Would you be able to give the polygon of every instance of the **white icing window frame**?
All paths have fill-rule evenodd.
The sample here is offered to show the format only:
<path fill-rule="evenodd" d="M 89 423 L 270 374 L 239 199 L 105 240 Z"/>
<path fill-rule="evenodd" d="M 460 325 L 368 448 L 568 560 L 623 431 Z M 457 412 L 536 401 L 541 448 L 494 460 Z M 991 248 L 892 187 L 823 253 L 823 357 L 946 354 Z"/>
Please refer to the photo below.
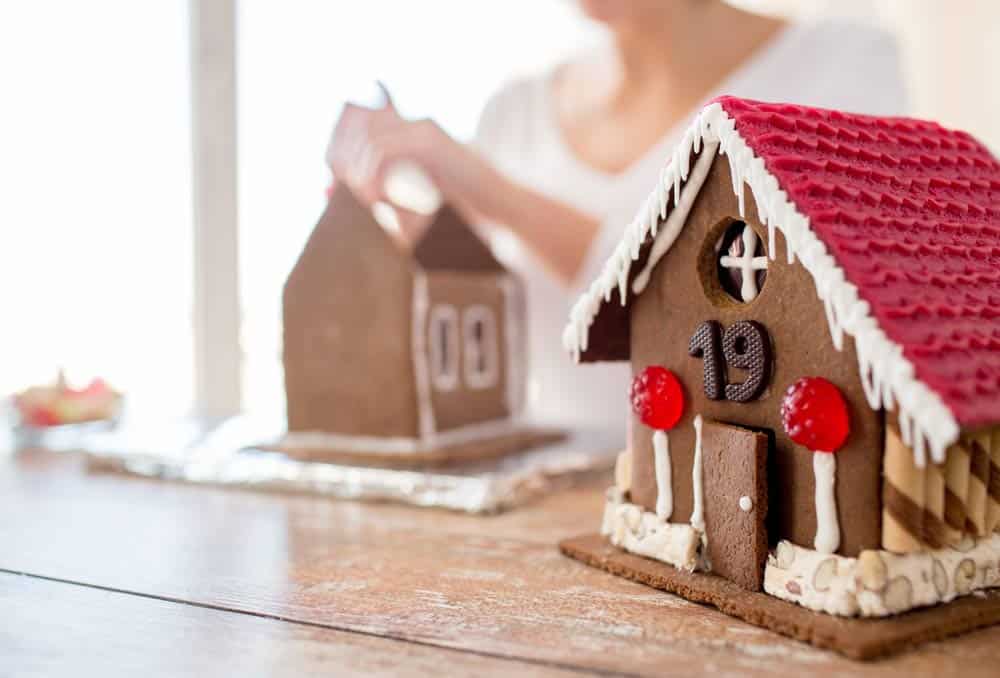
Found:
<path fill-rule="evenodd" d="M 471 389 L 481 390 L 496 386 L 499 378 L 499 360 L 498 329 L 496 315 L 493 309 L 484 305 L 472 305 L 463 312 L 463 335 L 464 341 L 463 362 L 465 383 Z M 478 323 L 482 329 L 478 339 L 474 330 Z"/>
<path fill-rule="evenodd" d="M 436 304 L 430 311 L 427 328 L 428 342 L 429 370 L 432 383 L 437 391 L 454 391 L 459 384 L 459 316 L 455 306 L 448 304 Z M 442 334 L 440 328 L 441 324 L 445 327 L 443 334 L 447 346 L 443 352 L 440 339 Z"/>

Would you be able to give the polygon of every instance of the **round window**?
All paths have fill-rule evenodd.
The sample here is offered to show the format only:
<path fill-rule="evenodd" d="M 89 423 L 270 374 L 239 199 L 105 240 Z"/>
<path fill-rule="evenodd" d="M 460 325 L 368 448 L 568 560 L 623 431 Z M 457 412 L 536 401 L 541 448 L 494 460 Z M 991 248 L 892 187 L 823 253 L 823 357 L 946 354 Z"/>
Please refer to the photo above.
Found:
<path fill-rule="evenodd" d="M 748 304 L 757 297 L 766 282 L 768 260 L 763 241 L 751 226 L 742 221 L 737 220 L 729 223 L 715 245 L 715 268 L 722 290 L 735 301 Z"/>

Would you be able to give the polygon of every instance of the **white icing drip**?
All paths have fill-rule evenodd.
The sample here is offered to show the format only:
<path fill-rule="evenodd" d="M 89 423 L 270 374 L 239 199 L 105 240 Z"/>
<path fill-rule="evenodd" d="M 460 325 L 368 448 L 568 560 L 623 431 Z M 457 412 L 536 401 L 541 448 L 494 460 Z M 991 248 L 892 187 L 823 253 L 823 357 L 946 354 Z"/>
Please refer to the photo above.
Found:
<path fill-rule="evenodd" d="M 742 284 L 740 292 L 742 300 L 748 303 L 756 298 L 759 292 L 757 284 L 755 270 L 767 270 L 767 256 L 754 256 L 759 239 L 755 231 L 748 225 L 744 225 L 741 236 L 743 243 L 743 254 L 738 257 L 725 255 L 720 258 L 720 265 L 725 268 L 735 268 L 741 271 Z"/>
<path fill-rule="evenodd" d="M 661 430 L 656 430 L 653 437 L 655 473 L 658 493 L 656 504 L 656 515 L 663 520 L 669 520 L 672 512 L 671 462 L 669 448 L 669 440 L 666 433 Z"/>
<path fill-rule="evenodd" d="M 817 527 L 814 543 L 816 550 L 822 553 L 834 553 L 839 546 L 840 535 L 835 494 L 835 479 L 836 463 L 835 454 L 826 452 L 813 452 L 813 465 L 815 481 L 815 507 Z"/>
<path fill-rule="evenodd" d="M 740 497 L 738 504 L 740 509 L 745 512 L 750 512 L 753 507 L 753 502 L 749 496 L 744 495 Z"/>
<path fill-rule="evenodd" d="M 813 277 L 819 298 L 825 304 L 832 338 L 836 345 L 842 344 L 842 335 L 846 333 L 854 338 L 866 394 L 872 408 L 898 409 L 900 416 L 910 422 L 912 446 L 917 464 L 923 466 L 928 445 L 934 463 L 943 462 L 947 447 L 958 439 L 960 428 L 953 415 L 938 395 L 916 378 L 913 366 L 903 355 L 901 348 L 889 339 L 878 326 L 867 303 L 860 299 L 857 288 L 845 279 L 842 271 L 810 228 L 809 221 L 788 198 L 774 177 L 735 130 L 735 123 L 717 102 L 703 108 L 677 146 L 656 187 L 625 232 L 621 241 L 597 278 L 575 304 L 563 336 L 564 345 L 577 361 L 588 348 L 589 329 L 602 304 L 610 299 L 611 291 L 619 288 L 622 304 L 626 303 L 626 286 L 631 266 L 638 257 L 641 246 L 653 232 L 659 219 L 663 219 L 669 189 L 677 191 L 691 155 L 703 142 L 706 151 L 717 144 L 720 153 L 728 157 L 736 194 L 742 197 L 742 185 L 747 182 L 756 202 L 761 223 L 768 227 L 770 233 L 769 256 L 776 257 L 774 230 L 780 230 L 785 238 L 790 262 L 797 259 Z"/>
<path fill-rule="evenodd" d="M 425 340 L 429 302 L 426 276 L 419 272 L 414 275 L 412 309 L 411 334 L 411 346 L 417 401 L 419 435 L 423 440 L 431 437 L 436 429 L 436 424 L 431 395 L 430 381 L 428 365 L 428 353 Z"/>
<path fill-rule="evenodd" d="M 692 475 L 693 497 L 693 507 L 690 522 L 693 527 L 703 532 L 705 528 L 704 518 L 703 493 L 702 450 L 702 432 L 703 420 L 700 414 L 694 417 L 693 423 L 696 435 Z"/>
<path fill-rule="evenodd" d="M 653 202 L 659 207 L 653 218 L 650 231 L 655 240 L 644 267 L 634 280 L 632 286 L 633 293 L 641 294 L 647 286 L 653 270 L 660 260 L 672 246 L 682 229 L 699 191 L 709 173 L 714 156 L 714 148 L 710 151 L 706 147 L 706 152 L 700 155 L 690 176 L 686 176 L 685 190 L 679 199 L 675 193 L 675 207 L 659 231 L 656 231 L 658 220 L 666 210 L 667 191 L 665 189 Z M 661 181 L 660 187 L 666 188 L 666 183 Z M 678 176 L 674 171 L 673 176 Z M 680 183 L 675 181 L 676 186 Z"/>

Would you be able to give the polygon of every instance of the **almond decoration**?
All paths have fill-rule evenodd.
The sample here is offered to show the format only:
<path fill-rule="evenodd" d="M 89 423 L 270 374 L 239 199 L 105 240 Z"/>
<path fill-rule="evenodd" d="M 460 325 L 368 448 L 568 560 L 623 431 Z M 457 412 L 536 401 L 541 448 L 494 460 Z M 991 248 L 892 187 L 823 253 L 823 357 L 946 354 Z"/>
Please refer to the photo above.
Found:
<path fill-rule="evenodd" d="M 624 513 L 625 523 L 631 532 L 637 533 L 641 525 L 641 509 L 635 505 L 629 505 L 624 508 Z"/>
<path fill-rule="evenodd" d="M 820 563 L 815 572 L 813 580 L 813 588 L 820 592 L 825 592 L 829 590 L 832 582 L 837 572 L 837 560 L 834 558 L 828 558 Z"/>
<path fill-rule="evenodd" d="M 946 571 L 940 560 L 935 559 L 932 568 L 932 579 L 937 595 L 941 598 L 943 598 L 947 592 L 948 586 L 948 580 Z"/>
<path fill-rule="evenodd" d="M 764 569 L 764 592 L 813 610 L 840 616 L 885 617 L 908 610 L 950 602 L 958 597 L 1000 584 L 1000 571 L 997 560 L 1000 555 L 1000 533 L 987 538 L 966 540 L 964 553 L 952 547 L 906 554 L 896 554 L 882 550 L 863 551 L 857 558 L 826 554 L 787 542 L 780 542 Z"/>
<path fill-rule="evenodd" d="M 862 585 L 867 589 L 873 591 L 882 591 L 886 586 L 888 582 L 888 578 L 887 569 L 884 561 L 877 552 L 869 550 L 861 553 L 859 557 L 860 577 Z"/>
<path fill-rule="evenodd" d="M 910 609 L 912 603 L 913 593 L 913 586 L 909 579 L 903 576 L 897 576 L 889 582 L 884 594 L 884 599 L 886 607 L 891 613 L 899 613 Z"/>
<path fill-rule="evenodd" d="M 971 559 L 967 558 L 961 561 L 955 571 L 955 589 L 961 596 L 969 593 L 972 589 L 976 573 L 975 563 Z"/>
<path fill-rule="evenodd" d="M 793 563 L 795 556 L 795 551 L 788 542 L 783 541 L 778 544 L 776 551 L 777 566 L 783 569 L 789 569 Z"/>

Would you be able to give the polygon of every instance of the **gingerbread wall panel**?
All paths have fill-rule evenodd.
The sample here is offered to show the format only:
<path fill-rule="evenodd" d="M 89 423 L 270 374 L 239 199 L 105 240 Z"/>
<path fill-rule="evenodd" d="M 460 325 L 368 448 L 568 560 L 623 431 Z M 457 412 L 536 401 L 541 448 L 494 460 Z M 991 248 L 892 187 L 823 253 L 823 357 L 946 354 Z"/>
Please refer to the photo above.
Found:
<path fill-rule="evenodd" d="M 285 286 L 283 297 L 283 350 L 289 431 L 319 431 L 349 435 L 415 437 L 418 433 L 416 396 L 410 338 L 413 300 L 413 264 L 345 187 L 338 188 L 310 237 Z"/>
<path fill-rule="evenodd" d="M 781 427 L 780 404 L 784 391 L 801 376 L 823 376 L 841 389 L 848 403 L 851 432 L 845 446 L 837 453 L 836 500 L 841 536 L 839 553 L 853 556 L 867 548 L 880 547 L 880 481 L 883 428 L 882 413 L 870 410 L 862 389 L 853 342 L 846 337 L 842 352 L 834 348 L 822 303 L 818 300 L 812 276 L 797 263 L 788 264 L 784 239 L 778 232 L 775 259 L 767 259 L 766 278 L 758 277 L 751 265 L 746 268 L 758 287 L 746 302 L 731 295 L 736 286 L 722 284 L 716 247 L 734 220 L 741 219 L 726 157 L 716 159 L 685 226 L 671 250 L 658 262 L 647 290 L 632 302 L 630 324 L 632 368 L 637 372 L 650 365 L 662 365 L 673 371 L 683 384 L 688 405 L 682 419 L 671 433 L 673 522 L 687 522 L 693 507 L 692 471 L 695 442 L 694 416 L 773 432 L 775 442 L 768 469 L 770 500 L 768 525 L 771 541 L 781 537 L 811 548 L 816 530 L 812 453 L 789 440 Z M 769 340 L 768 366 L 740 367 L 726 363 L 727 382 L 738 384 L 758 375 L 763 381 L 745 401 L 709 398 L 704 390 L 704 359 L 689 353 L 691 339 L 703 322 L 719 323 L 720 332 L 746 320 L 763 327 Z M 631 443 L 635 453 L 632 482 L 632 500 L 654 511 L 657 494 L 652 437 L 653 432 L 635 419 Z M 767 229 L 761 225 L 752 195 L 747 190 L 745 223 L 753 230 L 746 243 L 767 252 Z"/>
<path fill-rule="evenodd" d="M 428 310 L 425 326 L 425 358 L 428 369 L 430 398 L 437 430 L 444 431 L 468 425 L 505 419 L 511 415 L 508 400 L 509 361 L 512 351 L 509 341 L 508 293 L 504 289 L 505 285 L 513 285 L 513 279 L 506 274 L 445 271 L 426 272 L 428 300 Z M 514 359 L 523 360 L 523 354 Z"/>

